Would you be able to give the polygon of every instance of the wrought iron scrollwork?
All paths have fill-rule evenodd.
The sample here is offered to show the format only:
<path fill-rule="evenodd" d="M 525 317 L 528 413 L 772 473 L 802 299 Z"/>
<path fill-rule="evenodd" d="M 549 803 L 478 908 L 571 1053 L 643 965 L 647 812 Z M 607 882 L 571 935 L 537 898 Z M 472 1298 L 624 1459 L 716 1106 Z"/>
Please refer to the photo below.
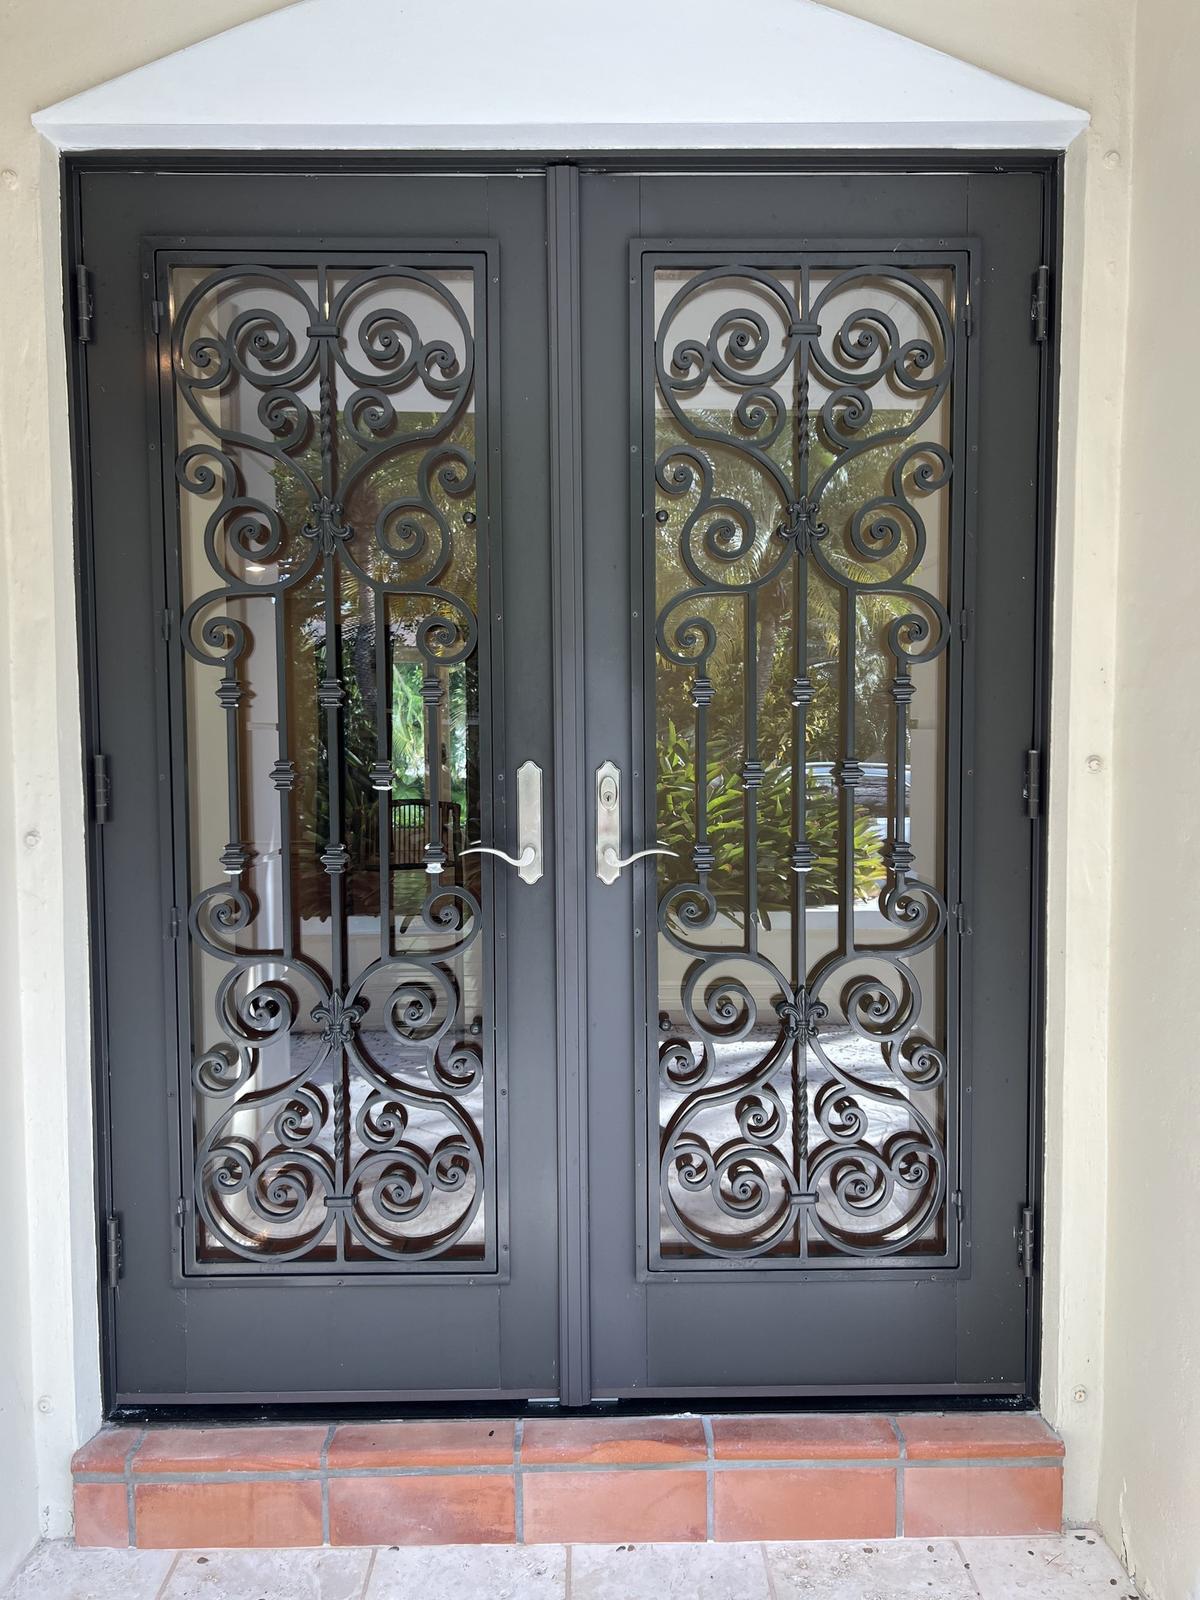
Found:
<path fill-rule="evenodd" d="M 658 905 L 659 1049 L 649 1088 L 651 1262 L 676 1267 L 751 1258 L 761 1267 L 827 1266 L 942 1251 L 948 1184 L 944 947 L 948 921 L 938 850 L 920 872 L 909 804 L 912 700 L 945 705 L 935 666 L 952 640 L 946 595 L 954 358 L 953 268 L 920 271 L 892 260 L 840 261 L 797 258 L 662 269 L 647 280 L 659 310 L 645 402 L 655 417 L 656 447 L 646 486 L 657 568 L 658 836 L 679 847 L 687 868 L 665 867 Z M 867 699 L 889 748 L 866 755 Z M 818 650 L 812 618 L 817 601 L 833 619 Z M 931 550 L 929 508 L 940 518 L 941 547 Z M 859 800 L 868 780 L 879 794 L 872 813 Z M 819 713 L 827 750 L 818 751 L 812 720 Z"/>
<path fill-rule="evenodd" d="M 176 430 L 182 649 L 192 664 L 188 757 L 211 795 L 219 749 L 204 735 L 203 680 L 211 681 L 222 714 L 226 841 L 217 862 L 225 879 L 193 890 L 189 914 L 193 1040 L 190 1086 L 196 1262 L 314 1270 L 487 1267 L 495 1252 L 493 1066 L 477 1010 L 480 942 L 488 936 L 479 891 L 459 862 L 447 773 L 449 671 L 477 661 L 481 533 L 486 521 L 482 294 L 477 260 L 440 262 L 243 264 L 175 269 L 168 383 Z M 424 738 L 424 841 L 415 864 L 398 844 L 392 721 L 397 638 L 417 674 L 417 719 Z M 353 831 L 346 802 L 352 767 L 359 792 L 374 795 L 374 821 Z M 347 722 L 351 697 L 374 725 L 374 748 L 353 747 Z M 394 887 L 401 866 L 425 886 L 400 918 Z M 373 880 L 370 918 L 354 915 L 350 896 L 365 874 Z M 258 838 L 271 792 L 273 848 Z M 309 679 L 295 678 L 296 651 L 312 663 Z M 203 869 L 193 818 L 192 874 Z M 302 828 L 296 802 L 301 788 L 311 799 Z"/>

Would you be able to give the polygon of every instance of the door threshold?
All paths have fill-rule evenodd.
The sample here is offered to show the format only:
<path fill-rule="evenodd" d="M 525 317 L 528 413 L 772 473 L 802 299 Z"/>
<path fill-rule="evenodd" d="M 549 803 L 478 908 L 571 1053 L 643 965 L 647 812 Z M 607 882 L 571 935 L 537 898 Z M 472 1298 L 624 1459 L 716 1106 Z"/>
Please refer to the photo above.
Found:
<path fill-rule="evenodd" d="M 200 1425 L 106 1425 L 73 1459 L 76 1543 L 82 1546 L 205 1547 L 589 1543 L 888 1538 L 1049 1533 L 1061 1529 L 1063 1443 L 1038 1413 L 975 1408 L 950 1411 L 703 1412 L 669 1416 L 620 1414 Z"/>

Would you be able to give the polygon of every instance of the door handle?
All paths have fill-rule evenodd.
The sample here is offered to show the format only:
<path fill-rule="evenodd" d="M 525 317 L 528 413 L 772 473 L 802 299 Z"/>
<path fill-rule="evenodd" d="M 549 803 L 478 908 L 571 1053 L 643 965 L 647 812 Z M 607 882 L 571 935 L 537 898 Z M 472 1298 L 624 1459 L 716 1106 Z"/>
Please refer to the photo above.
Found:
<path fill-rule="evenodd" d="M 543 793 L 542 770 L 534 761 L 526 761 L 517 770 L 517 831 L 518 855 L 514 856 L 499 848 L 476 843 L 461 849 L 460 856 L 483 854 L 496 857 L 513 867 L 522 881 L 532 885 L 543 877 Z"/>
<path fill-rule="evenodd" d="M 620 854 L 621 820 L 621 773 L 615 763 L 607 761 L 596 769 L 596 875 L 606 886 L 615 883 L 624 869 L 635 862 L 653 856 L 677 856 L 679 852 L 657 845 L 639 850 L 624 858 Z"/>

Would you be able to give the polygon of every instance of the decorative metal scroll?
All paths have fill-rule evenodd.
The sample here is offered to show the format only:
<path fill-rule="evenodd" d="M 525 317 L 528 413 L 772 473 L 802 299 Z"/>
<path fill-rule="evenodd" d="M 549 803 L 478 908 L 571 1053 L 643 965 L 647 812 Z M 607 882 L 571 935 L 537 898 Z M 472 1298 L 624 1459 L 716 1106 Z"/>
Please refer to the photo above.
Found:
<path fill-rule="evenodd" d="M 656 302 L 654 360 L 645 401 L 654 415 L 654 463 L 645 485 L 656 576 L 657 838 L 682 856 L 658 868 L 658 1058 L 649 1075 L 650 1265 L 813 1267 L 945 1254 L 948 1194 L 947 916 L 944 859 L 952 376 L 954 367 L 953 267 L 920 271 L 886 260 L 849 264 L 796 257 L 795 262 L 662 268 L 646 280 Z M 921 830 L 929 858 L 919 863 L 910 805 L 914 775 L 910 721 L 915 696 L 938 727 L 936 761 L 923 743 Z"/>
<path fill-rule="evenodd" d="M 481 715 L 477 617 L 486 562 L 479 531 L 486 520 L 482 273 L 477 258 L 406 263 L 177 265 L 171 275 L 170 394 L 175 423 L 180 619 L 192 883 L 187 917 L 192 1053 L 189 1082 L 195 1263 L 299 1271 L 481 1268 L 494 1261 L 494 1093 L 482 977 L 486 930 L 476 868 L 456 859 L 466 825 L 479 826 L 478 750 L 468 750 L 465 794 L 451 794 L 449 742 L 466 740 Z M 396 733 L 400 691 L 414 702 L 418 797 L 404 796 Z"/>

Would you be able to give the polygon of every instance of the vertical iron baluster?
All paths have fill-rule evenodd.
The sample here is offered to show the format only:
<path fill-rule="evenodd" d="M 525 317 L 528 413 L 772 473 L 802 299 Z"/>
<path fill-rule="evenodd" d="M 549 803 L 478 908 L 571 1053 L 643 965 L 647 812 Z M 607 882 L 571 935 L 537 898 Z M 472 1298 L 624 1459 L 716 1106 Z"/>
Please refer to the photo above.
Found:
<path fill-rule="evenodd" d="M 441 824 L 441 748 L 440 715 L 442 695 L 442 685 L 432 658 L 427 660 L 422 687 L 422 697 L 425 708 L 425 745 L 428 811 L 424 857 L 427 872 L 440 877 L 446 860 Z"/>
<path fill-rule="evenodd" d="M 383 588 L 376 588 L 374 599 L 376 701 L 376 762 L 371 773 L 371 781 L 378 794 L 378 824 L 380 923 L 380 954 L 385 961 L 390 957 L 392 946 L 392 900 L 393 770 L 391 758 L 391 733 L 392 687 L 388 629 L 387 596 Z"/>
<path fill-rule="evenodd" d="M 802 1007 L 806 1002 L 807 968 L 807 877 L 813 865 L 813 850 L 807 838 L 807 764 L 808 710 L 814 695 L 808 673 L 808 622 L 809 562 L 807 546 L 797 540 L 792 566 L 793 589 L 792 773 L 792 845 L 791 864 L 792 985 Z M 808 1134 L 808 1047 L 805 1027 L 799 1028 L 792 1050 L 792 1120 L 793 1166 L 798 1192 L 807 1191 Z M 809 365 L 810 334 L 799 336 L 797 355 L 794 499 L 800 504 L 808 505 L 810 456 Z M 810 267 L 804 263 L 800 270 L 800 313 L 807 323 Z M 803 1206 L 797 1214 L 797 1245 L 800 1256 L 807 1256 L 807 1231 Z"/>
<path fill-rule="evenodd" d="M 331 926 L 330 976 L 336 1011 L 344 1000 L 347 973 L 345 910 L 345 873 L 349 856 L 344 841 L 343 757 L 341 712 L 346 694 L 341 680 L 339 567 L 335 556 L 338 509 L 335 502 L 336 376 L 332 341 L 321 339 L 319 357 L 319 436 L 321 460 L 322 500 L 319 517 L 323 555 L 325 630 L 325 672 L 317 696 L 326 718 L 328 837 L 322 860 L 329 879 Z M 349 1174 L 349 1063 L 343 1033 L 331 1036 L 331 1054 L 335 1055 L 334 1108 L 335 1193 L 344 1197 Z M 327 267 L 318 267 L 318 298 L 323 319 L 331 316 Z M 343 1260 L 346 1247 L 344 1215 L 339 1209 L 335 1217 L 337 1257 Z"/>
<path fill-rule="evenodd" d="M 249 859 L 249 852 L 241 837 L 242 830 L 241 761 L 239 712 L 244 690 L 238 675 L 237 662 L 243 647 L 231 642 L 222 679 L 216 690 L 217 698 L 226 714 L 228 842 L 220 858 L 222 867 L 231 879 L 240 879 Z"/>
<path fill-rule="evenodd" d="M 291 795 L 296 775 L 295 764 L 289 754 L 287 616 L 287 600 L 284 594 L 273 597 L 277 695 L 277 760 L 270 775 L 279 797 L 279 835 L 281 930 L 281 953 L 285 964 L 291 964 L 295 954 L 295 933 L 293 921 L 292 804 Z"/>
<path fill-rule="evenodd" d="M 856 860 L 854 834 L 857 785 L 861 777 L 861 769 L 855 757 L 856 736 L 857 588 L 848 582 L 841 592 L 841 755 L 835 770 L 839 791 L 839 932 L 840 954 L 847 955 L 855 949 L 854 889 Z"/>
<path fill-rule="evenodd" d="M 713 697 L 713 683 L 704 670 L 705 661 L 702 657 L 693 678 L 691 697 L 695 712 L 695 800 L 696 818 L 692 860 L 699 882 L 705 886 L 714 861 L 714 851 L 708 841 L 708 770 L 707 737 L 709 710 Z"/>
<path fill-rule="evenodd" d="M 908 709 L 915 690 L 904 656 L 896 654 L 896 672 L 890 689 L 894 704 L 893 799 L 892 835 L 884 862 L 892 877 L 893 892 L 897 895 L 903 894 L 909 872 L 915 860 L 907 830 L 906 780 L 908 725 Z"/>
<path fill-rule="evenodd" d="M 752 587 L 746 591 L 744 649 L 744 694 L 745 742 L 742 776 L 744 795 L 744 891 L 745 923 L 744 946 L 751 955 L 757 955 L 759 905 L 757 861 L 757 812 L 758 790 L 762 782 L 763 770 L 758 747 L 758 668 L 757 657 L 758 623 L 757 589 Z"/>

